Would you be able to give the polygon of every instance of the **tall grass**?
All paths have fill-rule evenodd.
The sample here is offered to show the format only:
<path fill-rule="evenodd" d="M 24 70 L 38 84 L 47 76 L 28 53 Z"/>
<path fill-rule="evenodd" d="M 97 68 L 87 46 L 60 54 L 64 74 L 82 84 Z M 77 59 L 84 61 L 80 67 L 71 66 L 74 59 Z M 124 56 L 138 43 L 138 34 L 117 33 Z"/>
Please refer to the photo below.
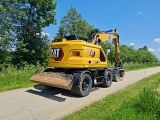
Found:
<path fill-rule="evenodd" d="M 0 92 L 3 91 L 14 89 L 26 87 L 32 86 L 36 83 L 31 82 L 29 79 L 35 72 L 37 69 L 35 67 L 31 66 L 32 67 L 27 67 L 23 69 L 18 69 L 13 67 L 9 67 L 9 68 L 4 70 L 0 72 Z M 40 69 L 42 69 L 41 67 Z"/>
<path fill-rule="evenodd" d="M 127 71 L 137 70 L 149 68 L 153 67 L 157 67 L 160 66 L 160 63 L 146 64 L 139 64 L 135 63 L 137 64 L 124 64 L 124 69 Z"/>
<path fill-rule="evenodd" d="M 152 89 L 148 88 L 143 91 L 139 93 L 139 94 L 129 101 L 123 103 L 120 108 L 115 111 L 112 115 L 106 118 L 106 119 L 111 120 L 125 120 L 129 119 L 132 120 L 160 120 L 160 93 Z"/>

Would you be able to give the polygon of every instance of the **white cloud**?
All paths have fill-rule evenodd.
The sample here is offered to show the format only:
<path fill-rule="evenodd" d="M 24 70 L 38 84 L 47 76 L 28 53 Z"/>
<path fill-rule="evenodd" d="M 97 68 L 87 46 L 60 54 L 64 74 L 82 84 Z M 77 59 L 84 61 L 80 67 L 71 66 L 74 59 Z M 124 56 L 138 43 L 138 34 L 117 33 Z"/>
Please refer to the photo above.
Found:
<path fill-rule="evenodd" d="M 156 42 L 160 44 L 160 38 L 157 38 L 152 41 Z"/>
<path fill-rule="evenodd" d="M 41 34 L 43 36 L 50 36 L 50 34 L 46 32 L 42 31 Z M 39 33 L 36 33 L 36 35 L 39 35 Z"/>
<path fill-rule="evenodd" d="M 41 32 L 42 36 L 49 36 L 50 34 L 46 32 Z"/>
<path fill-rule="evenodd" d="M 135 14 L 140 15 L 143 13 L 139 11 Z"/>
<path fill-rule="evenodd" d="M 130 46 L 134 46 L 135 44 L 134 43 L 130 43 Z"/>
<path fill-rule="evenodd" d="M 148 48 L 148 51 L 153 52 L 157 51 L 156 50 L 152 48 Z"/>

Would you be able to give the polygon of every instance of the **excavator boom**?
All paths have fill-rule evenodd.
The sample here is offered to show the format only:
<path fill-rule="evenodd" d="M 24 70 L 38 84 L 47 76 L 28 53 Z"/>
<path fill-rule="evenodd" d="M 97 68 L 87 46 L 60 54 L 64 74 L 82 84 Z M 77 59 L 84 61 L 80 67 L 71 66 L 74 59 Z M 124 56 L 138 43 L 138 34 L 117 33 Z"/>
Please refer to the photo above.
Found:
<path fill-rule="evenodd" d="M 102 42 L 108 41 L 109 40 L 113 40 L 114 45 L 115 49 L 115 67 L 118 66 L 116 67 L 121 67 L 122 69 L 122 65 L 123 66 L 121 61 L 120 59 L 120 55 L 119 40 L 119 36 L 118 31 L 117 29 L 113 30 L 105 31 L 100 31 L 96 29 L 97 30 L 93 30 L 90 36 L 92 36 L 91 38 L 92 42 L 90 43 L 94 44 L 98 44 Z"/>

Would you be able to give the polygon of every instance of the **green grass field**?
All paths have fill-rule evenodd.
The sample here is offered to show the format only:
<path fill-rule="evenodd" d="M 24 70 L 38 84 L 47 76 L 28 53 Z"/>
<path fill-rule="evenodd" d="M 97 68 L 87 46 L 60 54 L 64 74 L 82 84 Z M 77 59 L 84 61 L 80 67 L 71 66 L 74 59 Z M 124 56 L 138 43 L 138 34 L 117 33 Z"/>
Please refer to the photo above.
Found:
<path fill-rule="evenodd" d="M 129 101 L 125 101 L 111 116 L 106 117 L 106 119 L 111 120 L 116 120 L 114 119 L 121 120 L 129 119 L 132 120 L 160 120 L 160 93 L 157 92 L 152 89 L 148 88 L 145 89 L 145 90 L 141 92 L 132 99 Z"/>
<path fill-rule="evenodd" d="M 160 93 L 159 93 L 155 91 L 159 86 L 160 88 L 160 73 L 158 73 L 142 80 L 134 84 L 129 86 L 126 88 L 104 98 L 104 99 L 97 101 L 90 105 L 78 111 L 77 111 L 70 115 L 62 119 L 65 120 L 113 120 L 160 120 Z"/>
<path fill-rule="evenodd" d="M 12 67 L 9 68 L 4 71 L 1 71 L 0 74 L 0 92 L 4 91 L 9 90 L 20 88 L 29 87 L 35 85 L 35 83 L 30 82 L 29 78 L 33 75 L 36 70 L 38 69 L 42 71 L 45 69 L 43 67 L 35 68 L 32 66 L 27 68 L 26 68 L 22 70 L 23 69 L 18 70 Z M 147 68 L 153 67 L 160 66 L 160 64 L 124 64 L 124 69 L 127 71 L 142 69 Z M 113 67 L 113 65 L 109 65 L 109 67 Z"/>
<path fill-rule="evenodd" d="M 23 69 L 20 69 L 18 70 L 12 67 L 10 67 L 10 68 L 4 71 L 0 72 L 0 92 L 8 90 L 16 89 L 21 88 L 27 87 L 35 85 L 36 84 L 32 82 L 28 79 L 35 73 L 36 69 L 35 68 L 25 69 L 21 70 Z"/>
<path fill-rule="evenodd" d="M 124 68 L 126 71 L 130 71 L 144 69 L 154 67 L 160 66 L 160 63 L 155 63 L 153 64 L 124 64 Z"/>

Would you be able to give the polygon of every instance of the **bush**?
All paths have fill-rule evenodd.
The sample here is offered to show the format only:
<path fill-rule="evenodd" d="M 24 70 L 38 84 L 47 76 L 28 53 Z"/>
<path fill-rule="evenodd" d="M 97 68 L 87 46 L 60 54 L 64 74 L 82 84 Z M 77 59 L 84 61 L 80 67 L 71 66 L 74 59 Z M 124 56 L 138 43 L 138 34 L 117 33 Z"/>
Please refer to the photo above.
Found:
<path fill-rule="evenodd" d="M 134 102 L 135 101 L 134 107 L 136 111 L 136 112 L 146 114 L 152 114 L 156 119 L 160 119 L 160 95 L 157 91 L 147 88 L 149 89 L 144 88 L 144 91 L 137 96 L 139 97 L 135 98 Z"/>

